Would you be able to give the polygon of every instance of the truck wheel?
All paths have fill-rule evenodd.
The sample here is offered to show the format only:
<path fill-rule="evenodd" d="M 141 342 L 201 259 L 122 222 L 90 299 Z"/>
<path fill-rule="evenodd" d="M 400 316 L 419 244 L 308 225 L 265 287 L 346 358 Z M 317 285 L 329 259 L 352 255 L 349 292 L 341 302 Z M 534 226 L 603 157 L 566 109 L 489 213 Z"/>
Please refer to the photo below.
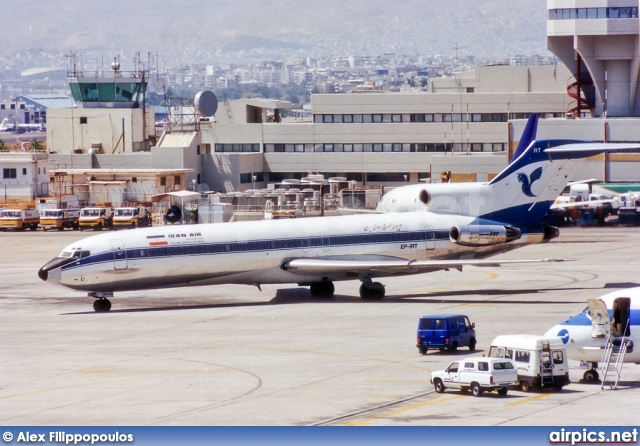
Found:
<path fill-rule="evenodd" d="M 429 349 L 425 348 L 420 348 L 419 351 L 421 355 L 425 355 L 427 354 L 427 350 Z"/>
<path fill-rule="evenodd" d="M 471 387 L 472 392 L 473 396 L 477 397 L 481 395 L 482 395 L 483 391 L 478 383 L 473 383 Z"/>
<path fill-rule="evenodd" d="M 528 381 L 524 380 L 523 379 L 520 383 L 520 390 L 524 392 L 528 392 L 530 388 L 530 385 Z"/>
<path fill-rule="evenodd" d="M 508 389 L 506 387 L 502 387 L 497 390 L 498 395 L 502 396 L 506 396 L 508 392 Z"/>
<path fill-rule="evenodd" d="M 445 387 L 443 383 L 440 379 L 436 379 L 434 382 L 434 387 L 436 392 L 439 393 L 444 393 L 445 389 Z"/>
<path fill-rule="evenodd" d="M 474 351 L 476 346 L 476 339 L 474 338 L 472 338 L 469 343 L 468 347 L 470 351 Z"/>
<path fill-rule="evenodd" d="M 457 341 L 456 343 L 455 341 L 449 348 L 449 350 L 453 352 L 457 351 L 458 345 Z"/>

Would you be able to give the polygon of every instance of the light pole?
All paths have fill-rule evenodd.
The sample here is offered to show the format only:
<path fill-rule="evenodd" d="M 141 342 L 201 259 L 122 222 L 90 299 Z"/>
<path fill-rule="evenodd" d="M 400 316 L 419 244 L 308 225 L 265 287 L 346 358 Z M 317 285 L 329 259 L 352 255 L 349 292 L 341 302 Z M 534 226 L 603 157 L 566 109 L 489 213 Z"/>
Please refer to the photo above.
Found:
<path fill-rule="evenodd" d="M 407 180 L 407 174 L 402 175 L 404 176 L 404 182 L 406 186 Z"/>
<path fill-rule="evenodd" d="M 252 175 L 253 187 L 254 192 L 255 190 L 255 184 L 257 177 L 256 175 Z"/>

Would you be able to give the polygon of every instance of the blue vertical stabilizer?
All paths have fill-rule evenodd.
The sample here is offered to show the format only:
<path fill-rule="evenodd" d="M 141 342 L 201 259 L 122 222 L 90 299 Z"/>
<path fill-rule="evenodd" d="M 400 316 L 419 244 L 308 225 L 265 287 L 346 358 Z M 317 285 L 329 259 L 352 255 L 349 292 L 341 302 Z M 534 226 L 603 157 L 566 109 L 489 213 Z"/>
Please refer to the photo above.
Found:
<path fill-rule="evenodd" d="M 529 116 L 528 121 L 523 132 L 520 140 L 511 160 L 511 162 L 518 159 L 530 144 L 535 140 L 537 131 L 538 115 L 534 113 Z"/>

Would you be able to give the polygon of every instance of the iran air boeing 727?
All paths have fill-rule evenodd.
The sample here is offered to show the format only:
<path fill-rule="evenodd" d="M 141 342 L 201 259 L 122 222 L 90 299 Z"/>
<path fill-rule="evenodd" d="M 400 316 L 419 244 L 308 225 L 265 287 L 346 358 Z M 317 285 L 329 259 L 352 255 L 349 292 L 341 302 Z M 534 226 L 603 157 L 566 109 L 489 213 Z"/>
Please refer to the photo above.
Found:
<path fill-rule="evenodd" d="M 486 258 L 534 243 L 544 242 L 559 236 L 559 229 L 542 223 L 543 217 L 568 182 L 576 163 L 572 161 L 607 151 L 640 149 L 640 145 L 601 144 L 569 140 L 540 140 L 533 142 L 504 170 L 489 183 L 423 184 L 400 187 L 385 195 L 378 206 L 379 213 L 329 217 L 144 228 L 115 233 L 109 232 L 75 241 L 39 270 L 38 275 L 43 280 L 79 291 L 85 291 L 93 298 L 95 311 L 109 311 L 113 293 L 122 291 L 222 284 L 242 284 L 251 285 L 292 283 L 309 287 L 312 296 L 329 297 L 334 294 L 334 281 L 357 280 L 361 281 L 360 296 L 364 299 L 382 299 L 385 293 L 384 285 L 374 280 L 383 277 L 405 275 L 475 266 L 497 267 L 504 264 L 551 261 L 555 259 L 498 261 Z"/>

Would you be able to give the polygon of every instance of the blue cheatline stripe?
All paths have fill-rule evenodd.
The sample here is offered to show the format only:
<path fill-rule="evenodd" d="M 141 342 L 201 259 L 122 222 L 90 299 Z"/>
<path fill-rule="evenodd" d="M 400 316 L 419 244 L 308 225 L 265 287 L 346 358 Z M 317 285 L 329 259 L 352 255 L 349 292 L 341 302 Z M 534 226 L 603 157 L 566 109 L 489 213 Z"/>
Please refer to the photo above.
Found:
<path fill-rule="evenodd" d="M 584 313 L 581 313 L 566 320 L 557 325 L 566 326 L 590 326 L 592 323 L 591 319 Z M 640 326 L 640 310 L 636 309 L 632 309 L 629 313 L 630 326 Z M 613 317 L 611 309 L 608 309 L 610 319 Z"/>
<path fill-rule="evenodd" d="M 365 234 L 352 234 L 336 236 L 319 236 L 256 240 L 243 243 L 212 243 L 172 246 L 126 249 L 126 257 L 120 260 L 130 260 L 152 258 L 161 258 L 200 255 L 206 255 L 248 252 L 264 252 L 276 250 L 292 250 L 341 247 L 380 244 L 407 243 L 449 240 L 450 230 L 435 230 L 429 231 L 394 232 Z M 114 250 L 89 256 L 63 266 L 62 270 L 69 270 L 83 266 L 114 262 Z"/>

